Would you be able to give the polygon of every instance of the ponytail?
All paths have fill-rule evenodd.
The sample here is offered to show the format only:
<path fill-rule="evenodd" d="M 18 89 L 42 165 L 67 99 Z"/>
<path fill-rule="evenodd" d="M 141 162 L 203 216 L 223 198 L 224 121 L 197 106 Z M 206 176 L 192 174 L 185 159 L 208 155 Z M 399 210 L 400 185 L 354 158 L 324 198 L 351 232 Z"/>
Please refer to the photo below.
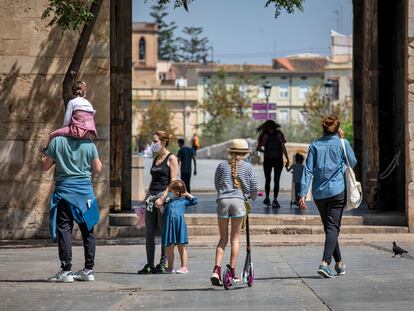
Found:
<path fill-rule="evenodd" d="M 161 142 L 165 142 L 166 143 L 165 146 L 167 147 L 170 141 L 174 139 L 174 136 L 171 134 L 166 133 L 168 132 L 162 131 L 157 131 L 153 134 L 158 136 Z"/>
<path fill-rule="evenodd" d="M 230 156 L 229 163 L 231 167 L 231 174 L 233 182 L 233 186 L 236 188 L 238 188 L 240 187 L 240 183 L 238 177 L 237 166 L 238 160 L 239 162 L 239 157 L 237 153 L 230 153 Z"/>

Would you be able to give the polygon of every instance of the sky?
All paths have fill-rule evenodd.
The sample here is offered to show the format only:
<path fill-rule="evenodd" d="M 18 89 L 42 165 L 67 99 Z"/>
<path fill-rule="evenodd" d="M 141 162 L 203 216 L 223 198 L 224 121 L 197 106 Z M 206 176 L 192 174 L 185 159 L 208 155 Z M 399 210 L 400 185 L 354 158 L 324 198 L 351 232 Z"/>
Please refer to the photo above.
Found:
<path fill-rule="evenodd" d="M 274 18 L 274 7 L 264 7 L 266 0 L 195 0 L 189 4 L 189 13 L 182 8 L 173 9 L 173 0 L 171 0 L 172 4 L 168 6 L 168 21 L 175 21 L 178 27 L 177 35 L 181 35 L 181 29 L 187 26 L 202 27 L 213 48 L 214 61 L 224 64 L 271 64 L 272 57 L 277 57 L 301 53 L 316 53 L 324 55 L 329 55 L 330 37 L 330 31 L 334 30 L 346 34 L 352 34 L 352 0 L 305 0 L 303 12 L 297 11 L 293 14 L 289 14 L 284 11 L 278 18 Z M 153 22 L 149 14 L 151 5 L 155 0 L 133 0 L 133 21 Z"/>

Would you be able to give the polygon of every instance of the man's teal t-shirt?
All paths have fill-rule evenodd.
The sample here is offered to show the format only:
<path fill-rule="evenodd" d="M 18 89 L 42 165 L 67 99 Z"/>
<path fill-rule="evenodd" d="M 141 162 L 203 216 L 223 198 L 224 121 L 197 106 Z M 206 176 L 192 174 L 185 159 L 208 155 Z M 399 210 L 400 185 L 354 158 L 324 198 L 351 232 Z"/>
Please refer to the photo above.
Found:
<path fill-rule="evenodd" d="M 48 147 L 46 153 L 47 156 L 54 159 L 56 165 L 54 173 L 54 178 L 56 183 L 69 178 L 90 178 L 92 172 L 91 161 L 99 158 L 96 146 L 91 140 L 71 138 L 72 137 L 58 136 L 53 138 Z"/>

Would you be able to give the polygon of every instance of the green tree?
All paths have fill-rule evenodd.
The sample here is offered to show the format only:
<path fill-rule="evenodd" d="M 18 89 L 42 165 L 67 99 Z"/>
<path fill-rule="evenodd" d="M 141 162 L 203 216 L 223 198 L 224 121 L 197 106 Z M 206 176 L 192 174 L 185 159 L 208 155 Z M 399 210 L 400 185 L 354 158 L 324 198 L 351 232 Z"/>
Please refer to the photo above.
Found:
<path fill-rule="evenodd" d="M 208 45 L 209 41 L 207 37 L 203 37 L 203 28 L 199 27 L 184 27 L 183 31 L 184 37 L 179 38 L 180 46 L 180 58 L 182 61 L 195 62 L 201 63 L 202 62 L 206 62 L 208 56 L 208 52 L 209 48 Z"/>
<path fill-rule="evenodd" d="M 164 5 L 158 4 L 154 4 L 151 8 L 150 16 L 154 18 L 154 20 L 158 25 L 158 57 L 160 60 L 177 61 L 179 60 L 177 41 L 174 33 L 177 27 L 175 22 L 166 23 L 166 18 L 168 14 Z"/>
<path fill-rule="evenodd" d="M 49 26 L 58 25 L 63 32 L 70 30 L 76 30 L 83 26 L 83 28 L 79 38 L 77 46 L 72 57 L 71 62 L 65 74 L 64 80 L 62 84 L 63 92 L 63 99 L 65 107 L 71 98 L 71 85 L 78 75 L 80 67 L 82 63 L 90 37 L 103 2 L 103 0 L 75 0 L 71 1 L 59 0 L 49 0 L 48 5 L 42 15 L 42 19 L 50 19 Z"/>
<path fill-rule="evenodd" d="M 152 101 L 147 110 L 145 114 L 143 114 L 143 119 L 140 128 L 140 139 L 144 145 L 145 144 L 150 143 L 152 140 L 154 132 L 161 130 L 174 135 L 175 129 L 172 124 L 172 116 L 169 111 L 168 106 L 165 102 L 161 101 Z"/>
<path fill-rule="evenodd" d="M 305 120 L 305 124 L 291 124 L 284 127 L 283 130 L 288 141 L 301 142 L 309 143 L 313 140 L 318 138 L 323 135 L 321 124 L 322 119 L 329 113 L 329 103 L 322 94 L 322 86 L 318 85 L 311 88 L 303 108 L 303 115 Z M 343 102 L 338 102 L 337 104 L 332 106 L 332 114 L 336 115 L 341 122 L 341 127 L 344 131 L 347 139 L 352 142 L 353 138 L 352 119 L 351 109 Z"/>
<path fill-rule="evenodd" d="M 285 10 L 290 14 L 297 10 L 303 11 L 303 2 L 306 0 L 266 0 L 265 4 L 265 8 L 266 7 L 273 5 L 275 9 L 275 18 L 279 16 L 283 10 Z M 174 7 L 184 7 L 184 9 L 188 11 L 188 4 L 194 0 L 175 0 L 174 3 Z M 163 5 L 167 4 L 171 2 L 171 0 L 158 0 L 158 4 L 159 3 Z"/>
<path fill-rule="evenodd" d="M 201 104 L 201 108 L 208 114 L 208 120 L 202 124 L 203 133 L 201 137 L 203 145 L 208 145 L 218 143 L 236 137 L 253 137 L 255 125 L 246 114 L 247 109 L 251 107 L 251 99 L 254 91 L 248 88 L 247 85 L 252 85 L 254 80 L 251 76 L 248 66 L 244 66 L 240 74 L 230 79 L 225 71 L 221 70 L 212 76 L 211 80 L 206 89 L 206 96 Z"/>

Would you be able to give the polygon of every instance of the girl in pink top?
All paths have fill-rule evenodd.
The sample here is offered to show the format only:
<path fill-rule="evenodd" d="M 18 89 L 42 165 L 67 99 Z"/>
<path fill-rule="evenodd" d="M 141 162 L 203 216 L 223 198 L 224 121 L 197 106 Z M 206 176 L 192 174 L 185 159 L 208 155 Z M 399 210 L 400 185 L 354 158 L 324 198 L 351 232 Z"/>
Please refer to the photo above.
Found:
<path fill-rule="evenodd" d="M 92 104 L 85 98 L 87 87 L 85 81 L 75 81 L 72 86 L 72 93 L 74 98 L 68 102 L 63 124 L 63 127 L 51 133 L 49 137 L 49 143 L 55 136 L 67 136 L 84 139 L 98 139 L 94 118 L 96 112 L 93 108 Z"/>

